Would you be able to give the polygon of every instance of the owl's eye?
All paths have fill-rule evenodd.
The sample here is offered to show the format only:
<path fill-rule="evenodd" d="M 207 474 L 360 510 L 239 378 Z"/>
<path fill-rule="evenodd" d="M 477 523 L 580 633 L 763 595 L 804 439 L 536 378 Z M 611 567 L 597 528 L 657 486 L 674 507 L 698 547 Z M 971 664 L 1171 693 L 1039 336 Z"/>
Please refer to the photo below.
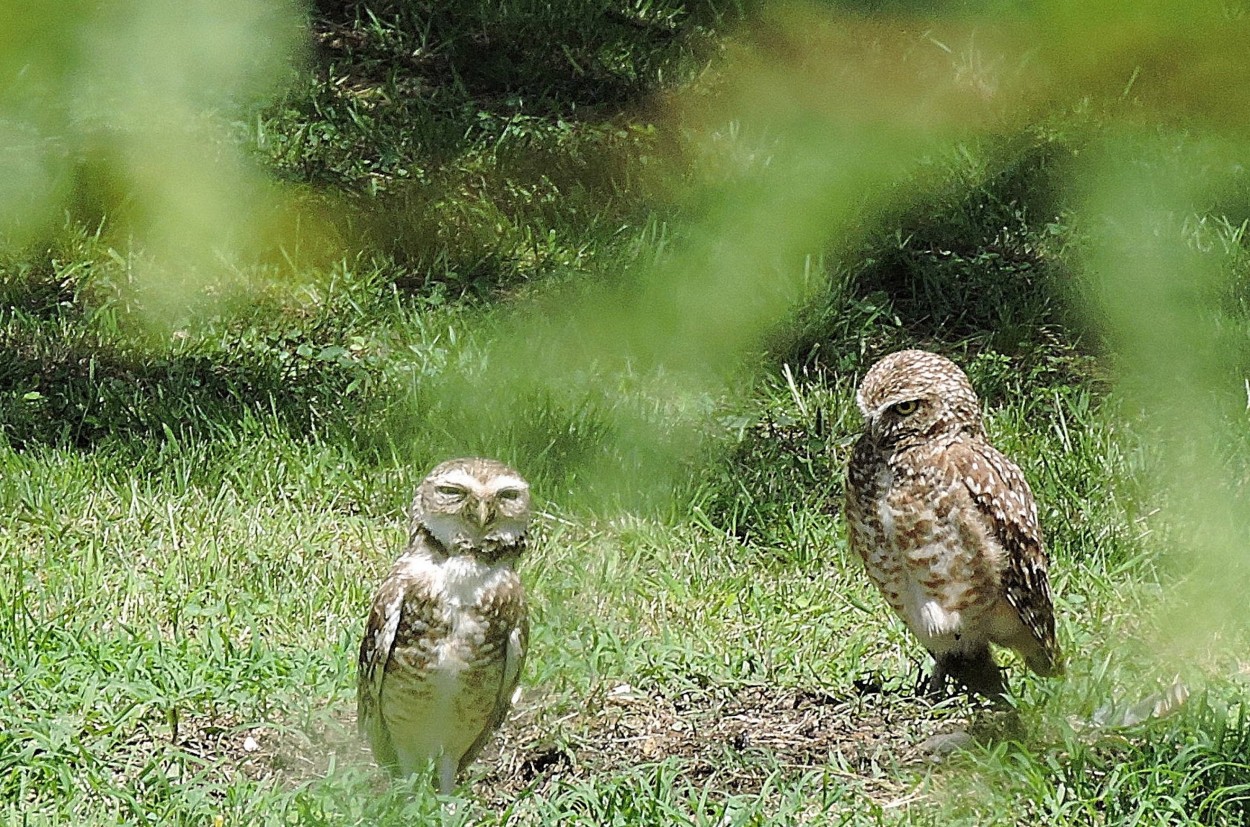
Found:
<path fill-rule="evenodd" d="M 906 416 L 915 412 L 919 406 L 918 400 L 907 400 L 898 403 L 892 406 L 894 411 L 902 416 Z"/>
<path fill-rule="evenodd" d="M 507 501 L 515 501 L 520 497 L 521 493 L 520 489 L 506 488 L 497 492 L 497 497 L 502 500 Z"/>
<path fill-rule="evenodd" d="M 466 494 L 466 490 L 462 487 L 453 485 L 436 485 L 435 490 L 439 495 L 451 497 L 460 498 Z"/>

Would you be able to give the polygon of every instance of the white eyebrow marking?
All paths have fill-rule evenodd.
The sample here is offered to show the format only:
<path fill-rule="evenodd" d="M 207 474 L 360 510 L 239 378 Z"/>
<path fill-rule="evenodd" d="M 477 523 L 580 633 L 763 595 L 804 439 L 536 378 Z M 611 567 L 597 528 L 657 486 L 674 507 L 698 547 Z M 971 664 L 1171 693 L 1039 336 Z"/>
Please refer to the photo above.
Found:
<path fill-rule="evenodd" d="M 462 487 L 476 494 L 482 493 L 484 489 L 481 483 L 477 478 L 462 470 L 457 469 L 450 472 L 440 480 L 440 484 L 453 485 Z"/>
<path fill-rule="evenodd" d="M 516 476 L 510 475 L 504 475 L 492 481 L 488 486 L 488 490 L 492 493 L 497 493 L 502 490 L 510 488 L 524 490 L 528 490 L 528 484 L 522 479 Z"/>
<path fill-rule="evenodd" d="M 522 490 L 528 490 L 528 484 L 521 478 L 515 475 L 507 474 L 485 483 L 471 474 L 463 470 L 458 469 L 448 472 L 441 480 L 439 484 L 461 486 L 479 498 L 489 495 L 496 495 L 499 491 L 511 488 Z"/>

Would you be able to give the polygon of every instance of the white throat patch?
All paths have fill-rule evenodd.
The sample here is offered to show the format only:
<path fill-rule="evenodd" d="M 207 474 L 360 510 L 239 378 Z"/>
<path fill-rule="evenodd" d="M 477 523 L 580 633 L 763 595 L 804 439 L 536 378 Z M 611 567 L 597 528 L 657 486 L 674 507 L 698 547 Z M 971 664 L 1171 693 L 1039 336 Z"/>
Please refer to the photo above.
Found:
<path fill-rule="evenodd" d="M 425 514 L 420 520 L 439 543 L 450 553 L 455 554 L 468 549 L 481 548 L 486 541 L 496 541 L 506 545 L 516 544 L 523 535 L 526 527 L 524 521 L 507 521 L 497 523 L 484 531 L 473 526 L 457 516 L 440 514 Z"/>

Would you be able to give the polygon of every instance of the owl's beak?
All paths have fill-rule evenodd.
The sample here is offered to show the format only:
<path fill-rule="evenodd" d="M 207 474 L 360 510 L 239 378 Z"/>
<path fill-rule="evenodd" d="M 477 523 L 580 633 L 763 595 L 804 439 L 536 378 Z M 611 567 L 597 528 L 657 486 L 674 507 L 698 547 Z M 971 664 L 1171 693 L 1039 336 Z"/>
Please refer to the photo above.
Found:
<path fill-rule="evenodd" d="M 479 528 L 484 529 L 495 517 L 493 504 L 487 500 L 478 500 L 475 504 L 474 515 L 477 521 Z"/>
<path fill-rule="evenodd" d="M 876 412 L 872 412 L 863 414 L 865 430 L 871 441 L 876 442 L 878 435 L 878 427 L 880 419 Z"/>

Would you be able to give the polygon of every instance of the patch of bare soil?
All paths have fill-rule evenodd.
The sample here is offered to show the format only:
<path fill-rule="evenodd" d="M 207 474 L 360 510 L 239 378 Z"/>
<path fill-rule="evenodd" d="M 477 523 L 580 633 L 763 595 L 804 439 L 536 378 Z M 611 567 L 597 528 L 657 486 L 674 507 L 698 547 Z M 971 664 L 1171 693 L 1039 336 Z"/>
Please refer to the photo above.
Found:
<path fill-rule="evenodd" d="M 752 685 L 732 689 L 690 690 L 671 697 L 643 692 L 622 683 L 592 696 L 582 709 L 556 718 L 544 713 L 541 702 L 523 700 L 481 758 L 475 791 L 487 802 L 503 804 L 527 790 L 535 794 L 560 781 L 590 778 L 627 766 L 676 759 L 689 778 L 734 794 L 757 794 L 777 771 L 798 773 L 815 769 L 836 773 L 883 805 L 910 797 L 901 766 L 932 758 L 918 746 L 935 734 L 961 728 L 945 711 L 921 701 L 871 689 L 842 698 L 816 691 Z"/>
<path fill-rule="evenodd" d="M 969 710 L 960 702 L 935 706 L 907 695 L 864 686 L 842 698 L 819 691 L 759 685 L 694 689 L 672 693 L 646 692 L 620 682 L 592 693 L 579 710 L 560 709 L 530 690 L 469 772 L 473 792 L 486 806 L 504 805 L 525 793 L 538 795 L 558 784 L 612 774 L 628 767 L 673 760 L 689 780 L 736 796 L 758 793 L 777 772 L 796 775 L 816 769 L 835 774 L 884 807 L 917 800 L 912 777 L 903 768 L 934 758 L 920 746 L 934 734 L 960 730 L 966 724 L 956 716 Z M 251 778 L 294 786 L 346 766 L 373 766 L 368 750 L 356 735 L 354 713 L 348 709 L 325 708 L 301 723 L 240 728 L 209 726 L 185 733 L 184 748 L 223 760 Z"/>
<path fill-rule="evenodd" d="M 184 714 L 172 719 L 154 720 L 137 733 L 128 745 L 128 759 L 117 768 L 119 785 L 146 784 L 153 771 L 153 756 L 157 757 L 156 768 L 166 780 L 176 780 L 191 774 L 214 784 L 226 784 L 239 774 L 256 781 L 271 781 L 283 787 L 293 787 L 310 780 L 324 777 L 339 766 L 373 766 L 368 748 L 357 738 L 354 713 L 337 707 L 325 707 L 313 711 L 303 721 L 249 723 L 228 712 Z"/>
<path fill-rule="evenodd" d="M 314 711 L 305 722 L 269 723 L 234 732 L 224 748 L 241 772 L 253 780 L 275 780 L 279 785 L 292 787 L 316 778 L 324 778 L 337 767 L 372 765 L 371 754 L 364 742 L 357 736 L 354 709 L 328 707 Z"/>

